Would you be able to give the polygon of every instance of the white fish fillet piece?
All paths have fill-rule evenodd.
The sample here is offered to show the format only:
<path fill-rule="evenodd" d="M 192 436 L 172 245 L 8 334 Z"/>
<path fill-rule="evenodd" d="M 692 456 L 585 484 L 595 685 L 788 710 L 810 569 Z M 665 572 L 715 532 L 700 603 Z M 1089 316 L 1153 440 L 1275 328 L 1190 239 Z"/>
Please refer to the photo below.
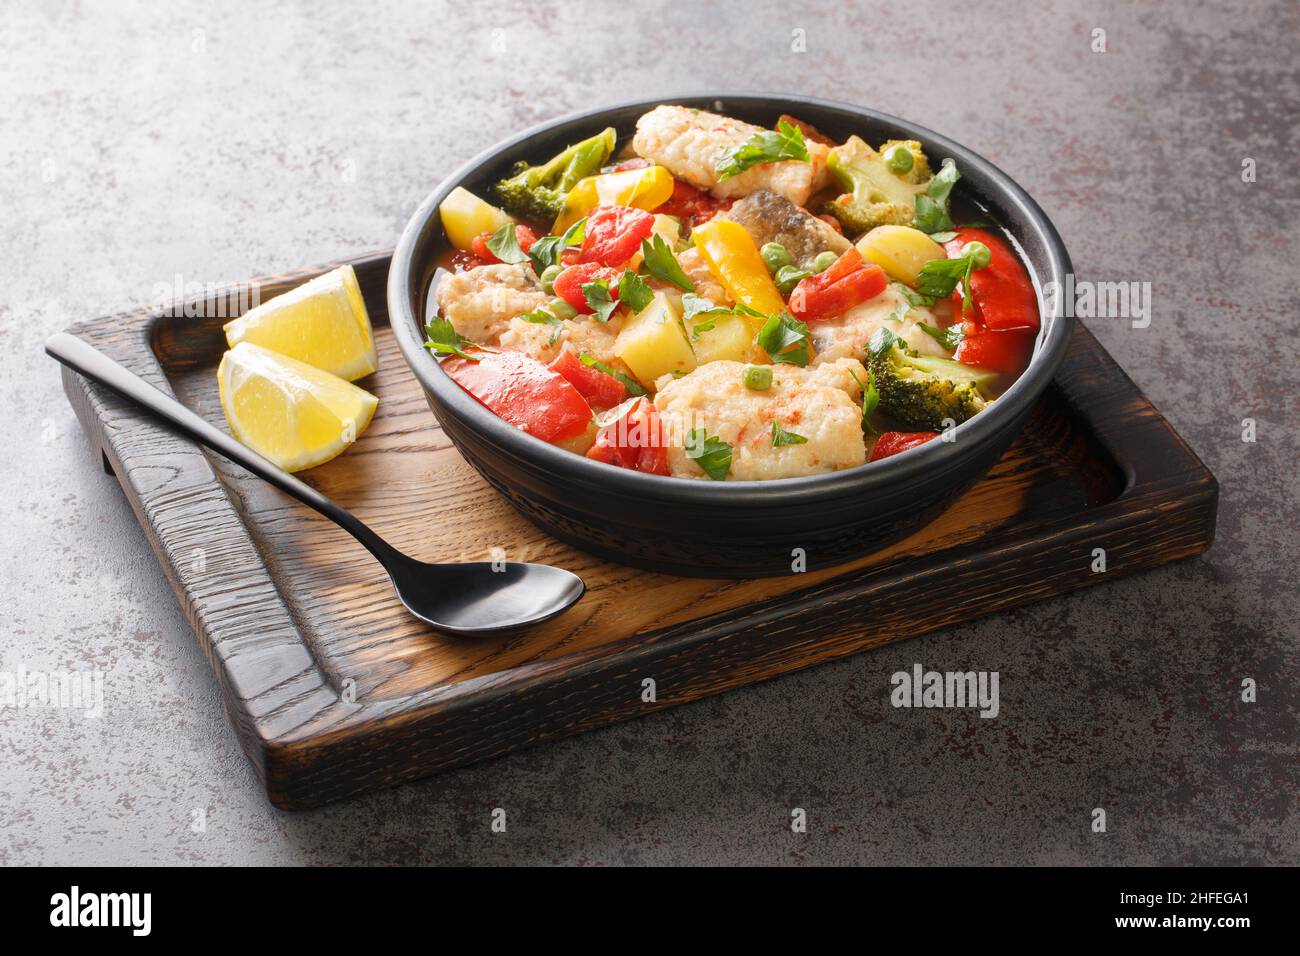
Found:
<path fill-rule="evenodd" d="M 440 281 L 435 296 L 441 315 L 448 320 L 459 334 L 479 345 L 495 345 L 513 318 L 541 307 L 551 298 L 542 291 L 530 263 L 481 265 L 463 273 L 449 274 Z"/>
<path fill-rule="evenodd" d="M 867 455 L 861 425 L 860 382 L 866 382 L 866 371 L 858 360 L 847 358 L 808 369 L 790 365 L 772 365 L 773 379 L 770 388 L 758 392 L 743 385 L 743 363 L 722 360 L 708 363 L 677 379 L 664 376 L 654 401 L 669 434 L 668 460 L 672 475 L 702 479 L 706 474 L 687 454 L 682 442 L 688 431 L 699 428 L 733 446 L 730 480 L 765 480 L 823 473 L 864 464 Z M 772 446 L 773 420 L 785 430 L 806 438 L 805 443 Z"/>
<path fill-rule="evenodd" d="M 719 198 L 740 198 L 760 189 L 767 189 L 803 206 L 812 194 L 825 185 L 828 147 L 810 140 L 806 142 L 812 162 L 794 160 L 762 164 L 724 181 L 719 181 L 714 165 L 722 151 L 742 144 L 763 131 L 760 127 L 714 113 L 677 106 L 661 105 L 643 115 L 638 121 L 632 146 L 638 155 L 667 169 L 676 177 Z"/>

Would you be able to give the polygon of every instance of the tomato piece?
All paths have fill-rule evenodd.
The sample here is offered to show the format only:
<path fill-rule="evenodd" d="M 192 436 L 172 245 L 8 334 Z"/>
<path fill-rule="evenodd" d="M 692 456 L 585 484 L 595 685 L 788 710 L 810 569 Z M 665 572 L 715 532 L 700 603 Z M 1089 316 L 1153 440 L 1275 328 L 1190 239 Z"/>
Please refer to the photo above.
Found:
<path fill-rule="evenodd" d="M 720 211 L 731 208 L 732 200 L 718 199 L 681 180 L 674 180 L 674 187 L 672 196 L 657 208 L 657 212 L 677 217 L 692 228 L 709 220 Z"/>
<path fill-rule="evenodd" d="M 914 433 L 900 432 L 884 432 L 878 438 L 873 447 L 869 461 L 874 462 L 902 452 L 925 443 L 939 436 L 938 432 L 918 432 Z"/>
<path fill-rule="evenodd" d="M 647 211 L 628 206 L 600 206 L 589 214 L 584 229 L 584 236 L 579 263 L 595 262 L 606 266 L 621 266 L 634 256 L 640 249 L 642 241 L 650 236 L 654 225 L 654 215 Z"/>
<path fill-rule="evenodd" d="M 562 376 L 577 389 L 594 409 L 608 409 L 618 405 L 629 397 L 626 387 L 616 378 L 582 362 L 578 354 L 566 347 L 548 367 Z"/>
<path fill-rule="evenodd" d="M 986 268 L 974 270 L 971 277 L 971 294 L 972 304 L 985 328 L 994 331 L 1017 329 L 1037 330 L 1040 325 L 1038 298 L 1026 269 L 1009 245 L 1001 238 L 988 230 L 973 228 L 960 228 L 953 239 L 943 245 L 949 258 L 958 258 L 965 243 L 979 241 L 990 249 L 990 262 Z"/>
<path fill-rule="evenodd" d="M 627 400 L 623 407 L 610 413 L 597 433 L 594 444 L 586 453 L 589 458 L 640 472 L 661 475 L 669 475 L 666 438 L 661 421 L 652 403 L 643 396 Z"/>
<path fill-rule="evenodd" d="M 855 246 L 845 252 L 830 267 L 820 274 L 807 277 L 800 281 L 790 296 L 789 305 L 791 313 L 801 320 L 812 321 L 841 315 L 849 309 L 878 295 L 888 286 L 888 277 L 878 265 L 866 263 Z"/>
<path fill-rule="evenodd" d="M 670 198 L 658 207 L 659 212 L 688 220 L 695 210 L 696 203 L 708 194 L 681 180 L 675 178 L 673 192 Z"/>
<path fill-rule="evenodd" d="M 592 411 L 580 392 L 562 376 L 530 356 L 517 352 L 477 352 L 478 361 L 454 357 L 442 363 L 442 368 L 463 388 L 503 420 L 540 439 L 551 442 L 573 438 L 585 430 L 592 418 Z"/>
<path fill-rule="evenodd" d="M 458 250 L 451 256 L 451 262 L 453 270 L 457 272 L 464 272 L 480 266 L 488 264 L 470 251 Z"/>
<path fill-rule="evenodd" d="M 581 286 L 603 278 L 609 285 L 611 298 L 618 299 L 618 283 L 621 276 L 620 270 L 604 266 L 595 262 L 575 264 L 566 268 L 555 278 L 553 285 L 554 293 L 566 301 L 581 313 L 592 314 L 594 310 L 588 305 Z"/>
<path fill-rule="evenodd" d="M 487 240 L 492 238 L 493 232 L 484 232 L 473 239 L 471 244 L 474 256 L 486 264 L 496 264 L 502 261 L 487 247 Z M 538 238 L 529 227 L 518 223 L 515 227 L 516 238 L 523 252 L 527 253 Z"/>

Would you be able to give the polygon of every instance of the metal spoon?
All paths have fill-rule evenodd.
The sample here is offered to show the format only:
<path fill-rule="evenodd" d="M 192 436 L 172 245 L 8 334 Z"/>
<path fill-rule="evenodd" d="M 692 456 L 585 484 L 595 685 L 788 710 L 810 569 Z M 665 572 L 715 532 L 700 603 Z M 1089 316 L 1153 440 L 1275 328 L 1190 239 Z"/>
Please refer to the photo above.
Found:
<path fill-rule="evenodd" d="M 212 425 L 84 341 L 66 333 L 58 333 L 44 343 L 47 354 L 81 374 L 104 385 L 170 423 L 187 436 L 217 452 L 321 513 L 355 537 L 383 565 L 401 601 L 412 614 L 442 631 L 460 635 L 485 635 L 540 623 L 563 612 L 581 598 L 586 588 L 581 578 L 563 569 L 534 563 L 490 562 L 439 564 L 417 561 L 396 550 L 348 511 Z"/>

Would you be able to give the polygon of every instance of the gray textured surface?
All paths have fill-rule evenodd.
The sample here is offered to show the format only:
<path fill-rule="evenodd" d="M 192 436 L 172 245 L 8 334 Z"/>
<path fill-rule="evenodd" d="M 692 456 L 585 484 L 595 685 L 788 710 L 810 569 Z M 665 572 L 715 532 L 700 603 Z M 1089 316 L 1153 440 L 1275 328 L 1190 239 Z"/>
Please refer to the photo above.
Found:
<path fill-rule="evenodd" d="M 0 234 L 0 394 L 9 424 L 0 473 L 4 599 L 0 670 L 97 668 L 107 672 L 105 717 L 91 721 L 60 709 L 0 709 L 0 863 L 50 862 L 1081 863 L 1300 862 L 1296 764 L 1298 607 L 1296 311 L 1299 7 L 1278 2 L 1190 10 L 1183 5 L 936 4 L 900 19 L 894 7 L 846 12 L 844 3 L 746 4 L 743 15 L 690 4 L 549 9 L 532 3 L 488 13 L 482 5 L 290 5 L 270 16 L 257 4 L 81 5 L 9 4 L 0 31 L 0 141 L 5 227 Z M 1016 176 L 1056 220 L 1083 278 L 1151 280 L 1156 300 L 1150 329 L 1099 319 L 1088 324 L 1212 468 L 1223 485 L 1218 542 L 1205 557 L 309 815 L 284 815 L 266 804 L 223 716 L 213 679 L 121 493 L 92 459 L 39 343 L 71 321 L 150 302 L 156 283 L 234 280 L 391 245 L 414 205 L 454 164 L 521 126 L 571 109 L 651 92 L 715 87 L 765 89 L 836 96 L 911 118 L 963 141 Z M 1000 671 L 1002 715 L 890 709 L 888 675 L 917 661 L 935 668 Z M 809 833 L 789 833 L 790 807 L 808 809 Z M 1107 808 L 1108 833 L 1090 833 L 1091 808 Z M 509 810 L 506 834 L 488 831 L 494 806 Z M 1240 701 L 1241 678 L 1259 681 L 1258 703 Z M 1106 29 L 1108 53 L 1089 52 L 1092 28 Z M 1258 183 L 1240 181 L 1242 157 L 1258 161 Z M 1239 440 L 1244 417 L 1258 419 L 1258 442 Z M 794 28 L 806 30 L 807 54 L 789 52 Z M 193 809 L 207 808 L 207 832 L 191 831 Z"/>

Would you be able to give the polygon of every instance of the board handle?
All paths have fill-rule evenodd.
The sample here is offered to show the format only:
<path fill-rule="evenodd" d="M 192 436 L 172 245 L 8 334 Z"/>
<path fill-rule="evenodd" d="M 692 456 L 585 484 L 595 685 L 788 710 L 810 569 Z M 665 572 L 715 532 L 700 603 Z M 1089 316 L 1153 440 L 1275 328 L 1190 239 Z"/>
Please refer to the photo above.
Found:
<path fill-rule="evenodd" d="M 352 535 L 382 562 L 396 551 L 352 514 L 310 486 L 214 426 L 177 400 L 167 395 L 85 341 L 64 331 L 46 339 L 45 352 L 67 367 L 109 388 L 126 399 L 144 408 L 183 434 L 234 462 L 337 523 Z"/>

